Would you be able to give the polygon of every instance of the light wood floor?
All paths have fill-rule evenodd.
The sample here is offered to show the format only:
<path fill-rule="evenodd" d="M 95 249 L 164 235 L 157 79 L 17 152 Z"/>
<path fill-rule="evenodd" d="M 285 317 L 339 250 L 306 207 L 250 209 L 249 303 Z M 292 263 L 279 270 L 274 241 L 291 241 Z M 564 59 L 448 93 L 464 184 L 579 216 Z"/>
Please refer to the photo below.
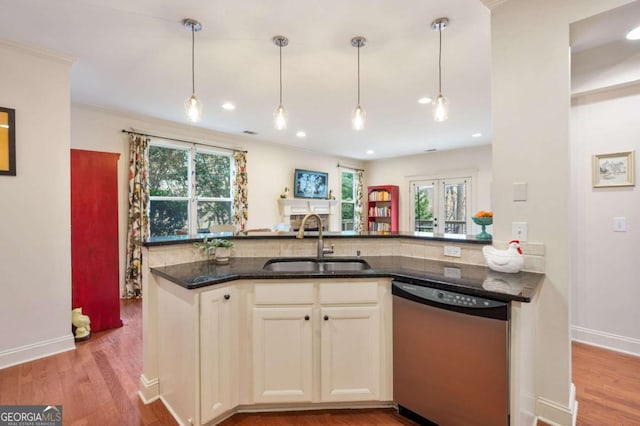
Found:
<path fill-rule="evenodd" d="M 147 405 L 142 404 L 137 396 L 138 382 L 142 369 L 141 352 L 141 301 L 122 301 L 121 308 L 124 327 L 94 334 L 89 341 L 77 344 L 76 350 L 0 370 L 0 405 L 27 404 L 63 405 L 64 425 L 108 426 L 113 425 L 175 425 L 176 423 L 160 401 Z M 576 386 L 579 405 L 578 426 L 618 425 L 640 426 L 640 358 L 573 342 L 573 380 Z M 284 425 L 409 425 L 413 423 L 399 417 L 391 410 L 333 410 L 318 412 L 239 414 L 224 422 L 224 426 L 239 425 L 279 426 Z"/>

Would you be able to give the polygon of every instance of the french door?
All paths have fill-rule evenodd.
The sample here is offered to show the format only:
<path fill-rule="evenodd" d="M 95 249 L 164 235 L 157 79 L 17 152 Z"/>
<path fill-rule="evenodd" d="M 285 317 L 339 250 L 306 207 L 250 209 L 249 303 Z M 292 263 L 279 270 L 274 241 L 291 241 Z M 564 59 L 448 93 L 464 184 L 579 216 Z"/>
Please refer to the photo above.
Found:
<path fill-rule="evenodd" d="M 411 208 L 412 230 L 419 232 L 430 232 L 446 234 L 467 234 L 470 203 L 471 198 L 470 189 L 470 178 L 453 178 L 451 179 L 440 179 L 412 181 L 410 187 L 412 204 Z"/>

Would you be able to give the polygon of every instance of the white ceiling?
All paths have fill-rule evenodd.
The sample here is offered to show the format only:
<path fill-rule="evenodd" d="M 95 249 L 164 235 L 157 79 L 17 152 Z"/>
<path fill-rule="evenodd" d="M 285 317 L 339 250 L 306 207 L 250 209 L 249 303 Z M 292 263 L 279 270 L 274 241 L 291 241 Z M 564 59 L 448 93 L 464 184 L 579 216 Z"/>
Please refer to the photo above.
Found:
<path fill-rule="evenodd" d="M 579 96 L 626 85 L 635 84 L 640 80 L 640 40 L 627 40 L 626 35 L 631 29 L 640 26 L 640 1 L 635 1 L 620 7 L 601 13 L 571 24 L 570 28 L 572 60 L 572 96 Z"/>
<path fill-rule="evenodd" d="M 187 123 L 182 104 L 191 93 L 191 34 L 181 23 L 185 17 L 200 20 L 204 29 L 196 35 L 196 94 L 204 104 L 202 127 L 239 135 L 246 129 L 257 132 L 259 139 L 360 159 L 381 158 L 490 143 L 490 11 L 478 0 L 283 0 L 134 0 L 0 0 L 0 37 L 77 57 L 71 73 L 72 102 Z M 444 15 L 450 19 L 450 25 L 443 33 L 443 92 L 450 102 L 449 121 L 433 123 L 430 105 L 417 104 L 418 97 L 437 95 L 438 33 L 431 30 L 431 21 Z M 272 42 L 272 36 L 280 34 L 289 38 L 289 46 L 283 49 L 284 104 L 290 114 L 288 130 L 274 130 L 271 116 L 278 102 L 278 49 Z M 350 45 L 350 39 L 360 34 L 369 41 L 361 50 L 361 103 L 367 113 L 366 129 L 357 133 L 350 128 L 350 116 L 356 102 L 356 78 L 357 50 Z M 227 100 L 237 105 L 236 111 L 225 111 L 219 106 Z M 301 129 L 309 135 L 303 140 L 294 134 Z M 376 150 L 374 155 L 366 155 L 368 149 Z M 484 136 L 472 138 L 478 131 Z"/>
<path fill-rule="evenodd" d="M 619 7 L 593 16 L 571 24 L 570 28 L 571 50 L 573 54 L 582 52 L 586 50 L 593 49 L 609 44 L 619 44 L 638 45 L 637 41 L 632 41 L 626 40 L 626 34 L 631 30 L 640 25 L 640 1 L 635 1 Z"/>

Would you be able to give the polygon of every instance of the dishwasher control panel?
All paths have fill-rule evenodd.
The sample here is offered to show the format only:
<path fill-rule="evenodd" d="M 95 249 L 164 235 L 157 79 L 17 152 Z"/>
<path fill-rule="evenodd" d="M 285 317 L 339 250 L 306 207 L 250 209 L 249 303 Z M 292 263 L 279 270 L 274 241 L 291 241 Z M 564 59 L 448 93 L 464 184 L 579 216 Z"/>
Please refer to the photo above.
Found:
<path fill-rule="evenodd" d="M 420 298 L 447 305 L 460 306 L 470 308 L 479 308 L 477 309 L 500 307 L 505 306 L 506 303 L 476 296 L 472 296 L 450 291 L 421 286 L 394 281 L 393 285 L 406 292 Z"/>

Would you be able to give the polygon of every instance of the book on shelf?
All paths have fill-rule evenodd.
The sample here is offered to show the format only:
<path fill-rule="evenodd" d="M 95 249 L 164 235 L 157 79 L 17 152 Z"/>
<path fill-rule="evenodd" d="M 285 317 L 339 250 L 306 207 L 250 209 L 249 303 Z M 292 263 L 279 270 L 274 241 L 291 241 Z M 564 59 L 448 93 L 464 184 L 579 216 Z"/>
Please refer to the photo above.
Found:
<path fill-rule="evenodd" d="M 391 194 L 387 191 L 372 191 L 369 195 L 369 201 L 390 201 L 391 199 Z"/>

